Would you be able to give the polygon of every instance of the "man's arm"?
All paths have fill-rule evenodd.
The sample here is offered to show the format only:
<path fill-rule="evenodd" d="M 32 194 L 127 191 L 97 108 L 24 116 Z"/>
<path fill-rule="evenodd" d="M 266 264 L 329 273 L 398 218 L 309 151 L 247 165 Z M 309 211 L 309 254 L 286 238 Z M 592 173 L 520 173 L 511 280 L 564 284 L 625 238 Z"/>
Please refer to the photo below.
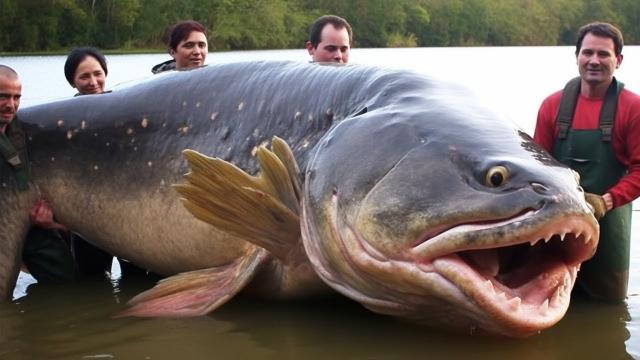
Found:
<path fill-rule="evenodd" d="M 616 117 L 616 125 L 620 125 L 620 129 L 614 129 L 614 135 L 613 142 L 617 157 L 627 168 L 627 173 L 617 184 L 607 191 L 611 196 L 612 208 L 622 206 L 636 199 L 640 196 L 640 96 L 631 93 L 626 100 L 630 100 L 626 108 L 624 108 L 620 118 Z"/>

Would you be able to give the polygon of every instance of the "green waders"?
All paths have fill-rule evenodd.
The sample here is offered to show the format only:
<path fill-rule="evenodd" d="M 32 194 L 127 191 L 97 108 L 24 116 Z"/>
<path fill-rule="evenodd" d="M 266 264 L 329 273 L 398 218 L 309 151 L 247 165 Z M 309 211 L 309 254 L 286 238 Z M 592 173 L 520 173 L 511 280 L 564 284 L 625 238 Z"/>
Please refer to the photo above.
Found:
<path fill-rule="evenodd" d="M 586 192 L 602 195 L 612 187 L 627 173 L 627 169 L 618 161 L 611 144 L 611 137 L 617 104 L 618 96 L 624 85 L 614 79 L 607 92 L 600 116 L 600 124 L 598 129 L 588 130 L 576 130 L 571 127 L 576 102 L 580 93 L 580 77 L 572 80 L 566 85 L 561 102 L 557 123 L 559 130 L 558 139 L 554 146 L 553 153 L 554 157 L 580 174 L 581 185 Z M 594 257 L 583 264 L 579 273 L 577 283 L 590 297 L 610 301 L 621 301 L 626 298 L 629 270 L 631 226 L 631 203 L 611 210 L 600 221 L 600 235 L 598 247 Z"/>

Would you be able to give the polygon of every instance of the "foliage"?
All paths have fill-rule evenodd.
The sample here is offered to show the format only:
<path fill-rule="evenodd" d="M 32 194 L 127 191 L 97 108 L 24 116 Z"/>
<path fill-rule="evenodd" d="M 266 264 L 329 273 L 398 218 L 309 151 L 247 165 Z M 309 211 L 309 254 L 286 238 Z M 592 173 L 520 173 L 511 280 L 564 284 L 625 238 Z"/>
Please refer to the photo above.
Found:
<path fill-rule="evenodd" d="M 211 49 L 248 49 L 301 48 L 308 35 L 308 27 L 315 18 L 323 14 L 337 14 L 349 20 L 354 30 L 354 47 L 432 46 L 573 45 L 576 30 L 585 23 L 596 20 L 612 22 L 620 27 L 625 35 L 625 44 L 637 44 L 640 40 L 640 1 L 634 0 L 282 0 L 0 0 L 0 52 L 32 51 L 65 51 L 72 47 L 90 45 L 105 49 L 165 49 L 166 35 L 171 25 L 181 20 L 192 19 L 202 22 L 209 30 Z"/>

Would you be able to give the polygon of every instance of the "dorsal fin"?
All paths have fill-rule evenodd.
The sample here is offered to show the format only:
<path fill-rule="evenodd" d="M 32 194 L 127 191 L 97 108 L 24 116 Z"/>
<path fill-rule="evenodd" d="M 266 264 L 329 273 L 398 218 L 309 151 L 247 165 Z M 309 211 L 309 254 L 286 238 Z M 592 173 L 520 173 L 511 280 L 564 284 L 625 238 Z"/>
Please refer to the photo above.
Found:
<path fill-rule="evenodd" d="M 173 185 L 183 198 L 183 204 L 195 217 L 212 225 L 219 229 L 248 241 L 266 249 L 279 259 L 285 260 L 291 250 L 298 246 L 300 239 L 299 212 L 299 197 L 300 191 L 298 166 L 291 150 L 285 141 L 276 137 L 272 140 L 274 152 L 263 146 L 258 149 L 257 156 L 261 170 L 259 176 L 252 176 L 227 161 L 206 156 L 192 150 L 187 150 L 183 152 L 193 170 L 185 176 L 187 183 Z"/>

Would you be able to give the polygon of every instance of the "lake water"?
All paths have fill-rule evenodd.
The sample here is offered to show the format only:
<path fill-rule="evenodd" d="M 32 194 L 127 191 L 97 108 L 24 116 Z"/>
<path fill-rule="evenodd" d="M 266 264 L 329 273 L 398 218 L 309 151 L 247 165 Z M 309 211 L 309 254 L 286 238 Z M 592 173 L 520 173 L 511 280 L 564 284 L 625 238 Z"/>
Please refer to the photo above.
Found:
<path fill-rule="evenodd" d="M 326 359 L 395 359 L 418 358 L 441 359 L 475 358 L 498 359 L 617 359 L 640 358 L 640 258 L 636 251 L 640 237 L 640 212 L 633 212 L 631 275 L 629 298 L 624 304 L 606 305 L 584 301 L 574 301 L 566 317 L 556 326 L 528 339 L 516 340 L 453 333 L 415 326 L 377 315 L 346 299 L 339 297 L 304 302 L 280 303 L 235 299 L 209 316 L 191 319 L 111 319 L 130 297 L 152 285 L 149 281 L 137 279 L 108 280 L 49 287 L 31 284 L 29 276 L 21 276 L 16 294 L 20 298 L 10 304 L 0 304 L 0 359 L 247 359 Z M 538 106 L 544 97 L 563 86 L 568 79 L 577 74 L 572 47 L 506 47 L 491 48 L 353 49 L 351 62 L 412 70 L 445 80 L 465 84 L 499 114 L 509 118 L 532 135 Z M 23 79 L 23 107 L 72 96 L 75 92 L 66 82 L 63 73 L 64 56 L 0 57 L 0 63 L 13 66 Z M 163 54 L 147 55 L 114 55 L 108 57 L 109 69 L 107 88 L 126 86 L 151 76 L 150 67 L 169 58 Z M 208 54 L 208 64 L 264 59 L 308 61 L 306 50 L 278 50 L 217 53 Z M 625 60 L 616 75 L 632 90 L 640 92 L 640 47 L 625 47 Z"/>

